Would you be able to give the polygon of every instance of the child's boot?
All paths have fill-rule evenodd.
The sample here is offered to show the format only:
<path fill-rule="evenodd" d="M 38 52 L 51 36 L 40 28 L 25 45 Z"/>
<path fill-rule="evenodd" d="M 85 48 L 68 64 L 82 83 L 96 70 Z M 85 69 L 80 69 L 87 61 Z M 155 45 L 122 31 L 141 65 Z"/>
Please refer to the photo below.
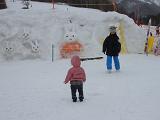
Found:
<path fill-rule="evenodd" d="M 82 102 L 84 98 L 83 96 L 80 96 L 79 99 L 80 102 Z"/>
<path fill-rule="evenodd" d="M 83 103 L 83 99 L 79 99 L 81 103 L 82 101 Z"/>
<path fill-rule="evenodd" d="M 77 102 L 77 98 L 73 98 L 73 102 Z"/>

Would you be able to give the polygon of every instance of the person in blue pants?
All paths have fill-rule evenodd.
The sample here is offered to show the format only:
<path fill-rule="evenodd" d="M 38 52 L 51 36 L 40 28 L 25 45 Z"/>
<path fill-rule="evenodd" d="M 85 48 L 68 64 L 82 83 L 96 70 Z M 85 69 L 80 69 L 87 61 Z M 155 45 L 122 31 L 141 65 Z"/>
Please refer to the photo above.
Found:
<path fill-rule="evenodd" d="M 103 47 L 102 52 L 107 55 L 106 64 L 108 72 L 111 72 L 112 70 L 112 58 L 114 61 L 115 68 L 118 72 L 120 69 L 119 54 L 121 50 L 121 43 L 119 42 L 119 38 L 116 33 L 116 27 L 114 26 L 110 26 L 109 30 L 110 32 L 109 36 L 107 36 L 103 43 Z"/>

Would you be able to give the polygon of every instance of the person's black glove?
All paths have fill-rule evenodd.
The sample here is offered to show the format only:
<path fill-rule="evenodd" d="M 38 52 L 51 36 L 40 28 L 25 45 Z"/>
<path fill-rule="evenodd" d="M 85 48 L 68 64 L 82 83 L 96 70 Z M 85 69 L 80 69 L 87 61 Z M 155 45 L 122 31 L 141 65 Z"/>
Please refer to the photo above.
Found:
<path fill-rule="evenodd" d="M 105 54 L 105 51 L 102 52 Z"/>

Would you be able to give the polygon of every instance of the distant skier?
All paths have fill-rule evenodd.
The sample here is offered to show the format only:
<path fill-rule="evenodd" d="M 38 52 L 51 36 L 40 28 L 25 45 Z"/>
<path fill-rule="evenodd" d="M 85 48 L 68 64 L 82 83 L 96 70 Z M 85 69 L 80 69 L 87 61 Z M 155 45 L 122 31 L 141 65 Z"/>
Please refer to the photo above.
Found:
<path fill-rule="evenodd" d="M 155 39 L 151 32 L 150 31 L 150 36 L 148 38 L 148 44 L 147 49 L 147 53 L 152 53 L 153 51 L 154 39 Z"/>
<path fill-rule="evenodd" d="M 84 98 L 83 91 L 83 82 L 87 81 L 86 80 L 86 77 L 84 69 L 80 66 L 81 64 L 79 56 L 73 56 L 71 59 L 71 63 L 73 67 L 69 69 L 66 77 L 64 82 L 65 84 L 69 82 L 70 81 L 71 86 L 71 90 L 72 98 L 73 102 L 77 102 L 76 90 L 77 91 L 78 89 L 79 94 L 79 98 L 80 102 L 82 102 Z"/>
<path fill-rule="evenodd" d="M 103 53 L 107 55 L 106 64 L 108 72 L 111 73 L 112 69 L 112 58 L 113 58 L 115 66 L 115 68 L 118 72 L 120 69 L 120 64 L 119 59 L 118 57 L 121 50 L 121 45 L 119 41 L 119 38 L 116 33 L 116 27 L 114 26 L 110 26 L 109 31 L 110 31 L 110 35 L 106 37 L 106 38 L 103 43 Z"/>

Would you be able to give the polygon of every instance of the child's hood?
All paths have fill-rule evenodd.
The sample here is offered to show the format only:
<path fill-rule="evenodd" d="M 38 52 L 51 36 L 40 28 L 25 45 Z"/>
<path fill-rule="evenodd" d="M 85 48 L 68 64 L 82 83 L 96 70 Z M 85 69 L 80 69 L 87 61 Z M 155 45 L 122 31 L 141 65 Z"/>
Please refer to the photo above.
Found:
<path fill-rule="evenodd" d="M 71 60 L 71 64 L 75 67 L 80 67 L 81 63 L 80 61 L 80 57 L 78 56 L 73 56 Z"/>

